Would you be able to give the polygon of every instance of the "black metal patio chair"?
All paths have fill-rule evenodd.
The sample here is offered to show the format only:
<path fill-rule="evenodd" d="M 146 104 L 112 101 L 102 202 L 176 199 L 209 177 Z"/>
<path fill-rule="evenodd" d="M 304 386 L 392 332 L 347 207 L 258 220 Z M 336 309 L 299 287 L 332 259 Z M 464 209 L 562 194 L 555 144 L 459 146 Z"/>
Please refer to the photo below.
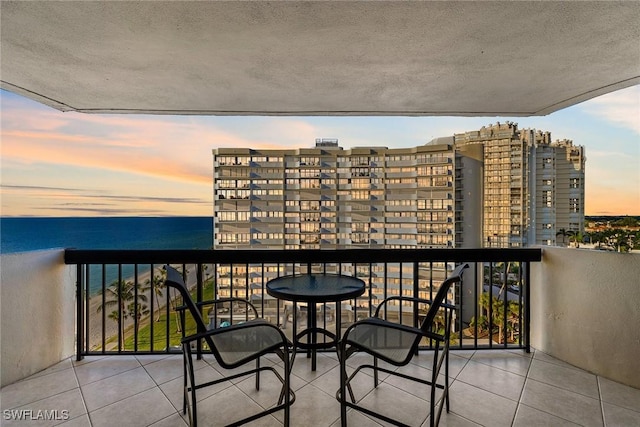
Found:
<path fill-rule="evenodd" d="M 257 309 L 248 301 L 238 298 L 225 298 L 194 303 L 181 273 L 171 266 L 165 265 L 167 275 L 164 285 L 175 289 L 180 293 L 184 305 L 177 310 L 189 310 L 197 326 L 197 333 L 183 338 L 182 343 L 184 362 L 184 390 L 183 413 L 189 412 L 190 426 L 197 426 L 197 404 L 196 391 L 205 387 L 253 374 L 256 376 L 256 389 L 260 388 L 260 371 L 271 371 L 282 384 L 281 392 L 275 405 L 265 410 L 230 424 L 235 426 L 244 424 L 280 410 L 284 410 L 284 425 L 289 426 L 290 408 L 296 397 L 290 386 L 290 373 L 295 354 L 292 344 L 278 327 L 258 317 Z M 201 383 L 197 383 L 197 372 L 194 367 L 194 356 L 203 341 L 223 369 L 234 369 L 253 361 L 256 363 L 255 368 L 233 374 L 217 380 Z M 273 366 L 260 366 L 260 358 L 268 353 L 275 353 L 283 362 L 282 375 Z M 208 330 L 202 314 L 204 307 L 211 306 L 209 325 L 217 328 Z"/>
<path fill-rule="evenodd" d="M 373 317 L 357 321 L 346 330 L 338 346 L 338 355 L 340 363 L 340 388 L 335 396 L 341 405 L 341 423 L 343 427 L 347 426 L 347 408 L 352 408 L 385 421 L 394 425 L 405 426 L 402 422 L 363 406 L 356 401 L 350 381 L 363 369 L 373 369 L 374 388 L 378 386 L 378 372 L 382 372 L 408 380 L 417 382 L 430 386 L 430 426 L 438 425 L 444 404 L 449 413 L 449 379 L 448 375 L 449 347 L 452 314 L 455 307 L 446 302 L 447 293 L 452 285 L 461 281 L 463 270 L 469 266 L 462 263 L 446 278 L 432 300 L 401 296 L 387 297 L 377 308 Z M 418 378 L 378 366 L 378 359 L 398 367 L 407 365 L 418 351 L 418 346 L 423 338 L 431 340 L 434 349 L 431 379 Z M 380 318 L 381 311 L 388 310 L 387 304 L 394 302 L 400 304 L 409 302 L 414 313 L 419 313 L 419 305 L 428 305 L 429 309 L 418 327 L 405 325 Z M 373 364 L 361 364 L 348 377 L 346 368 L 349 357 L 358 352 L 365 352 L 373 357 Z M 439 382 L 438 377 L 440 370 L 444 365 L 444 378 Z M 436 389 L 442 389 L 442 395 L 436 400 Z M 443 323 L 440 329 L 434 326 Z M 443 317 L 435 322 L 438 315 Z"/>

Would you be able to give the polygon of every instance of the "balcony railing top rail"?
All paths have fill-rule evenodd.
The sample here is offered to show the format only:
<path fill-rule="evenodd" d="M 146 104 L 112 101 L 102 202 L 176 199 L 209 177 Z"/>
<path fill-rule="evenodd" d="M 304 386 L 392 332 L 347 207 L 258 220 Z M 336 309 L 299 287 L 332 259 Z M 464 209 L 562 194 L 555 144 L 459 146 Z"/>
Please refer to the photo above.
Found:
<path fill-rule="evenodd" d="M 65 249 L 65 264 L 115 264 L 190 263 L 194 264 L 205 263 L 315 263 L 355 262 L 360 263 L 425 262 L 505 262 L 512 261 L 537 262 L 542 260 L 542 250 L 538 248 L 512 248 L 508 249 L 492 248 L 464 249 L 348 249 L 326 250 L 319 249 L 291 250 L 223 250 L 219 249 L 205 250 L 107 250 Z"/>

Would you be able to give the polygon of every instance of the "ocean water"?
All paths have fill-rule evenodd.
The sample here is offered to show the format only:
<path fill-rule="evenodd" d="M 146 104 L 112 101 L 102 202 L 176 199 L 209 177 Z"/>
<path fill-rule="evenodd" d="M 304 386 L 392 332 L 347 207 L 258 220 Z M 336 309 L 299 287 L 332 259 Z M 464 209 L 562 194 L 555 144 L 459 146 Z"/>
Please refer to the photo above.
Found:
<path fill-rule="evenodd" d="M 211 217 L 102 217 L 26 218 L 2 217 L 0 221 L 0 253 L 4 254 L 54 248 L 99 249 L 210 249 L 213 243 L 213 222 Z"/>
<path fill-rule="evenodd" d="M 213 244 L 213 222 L 211 217 L 127 217 L 29 218 L 0 217 L 0 253 L 7 254 L 55 248 L 98 249 L 210 249 Z M 96 265 L 91 267 L 89 294 L 95 294 L 100 291 L 102 282 L 102 268 Z M 105 280 L 107 286 L 119 277 L 117 266 L 107 266 Z M 128 265 L 122 268 L 123 280 L 132 277 L 135 267 Z M 139 275 L 147 272 L 150 266 L 140 266 Z"/>

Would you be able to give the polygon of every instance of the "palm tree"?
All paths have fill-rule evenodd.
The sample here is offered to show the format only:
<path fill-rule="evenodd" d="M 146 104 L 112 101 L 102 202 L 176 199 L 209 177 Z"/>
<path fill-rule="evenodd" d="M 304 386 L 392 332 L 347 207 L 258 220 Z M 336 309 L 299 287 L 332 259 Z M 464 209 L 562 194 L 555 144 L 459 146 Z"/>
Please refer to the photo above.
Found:
<path fill-rule="evenodd" d="M 575 230 L 569 230 L 568 232 L 567 230 L 567 235 L 569 238 L 569 244 L 573 243 L 577 246 L 575 247 L 579 247 L 579 244 L 578 239 L 581 238 L 581 233 Z"/>
<path fill-rule="evenodd" d="M 107 317 L 117 322 L 119 329 L 119 344 L 120 348 L 124 348 L 124 337 L 125 333 L 124 322 L 128 315 L 127 306 L 134 301 L 137 292 L 137 298 L 143 302 L 147 302 L 147 297 L 144 293 L 144 289 L 139 284 L 135 285 L 133 281 L 117 280 L 105 289 L 105 302 L 97 307 L 97 312 L 101 312 L 103 309 L 116 308 Z"/>
<path fill-rule="evenodd" d="M 135 319 L 135 333 L 137 337 L 139 329 L 141 320 L 143 316 L 149 315 L 150 311 L 146 304 L 131 302 L 127 307 L 128 311 L 128 315 Z"/>
<path fill-rule="evenodd" d="M 166 276 L 166 271 L 163 269 L 160 270 L 160 275 L 155 275 L 145 281 L 145 287 L 152 289 L 152 294 L 155 299 L 156 303 L 156 315 L 155 322 L 159 322 L 161 315 L 160 307 L 159 298 L 163 296 L 163 290 L 165 287 L 164 283 Z"/>

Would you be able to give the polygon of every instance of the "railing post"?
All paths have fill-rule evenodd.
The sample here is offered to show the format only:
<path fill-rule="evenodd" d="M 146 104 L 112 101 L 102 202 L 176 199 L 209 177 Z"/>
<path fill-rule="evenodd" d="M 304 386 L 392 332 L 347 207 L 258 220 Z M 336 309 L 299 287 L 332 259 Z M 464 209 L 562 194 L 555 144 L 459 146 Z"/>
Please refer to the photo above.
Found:
<path fill-rule="evenodd" d="M 413 294 L 414 298 L 420 298 L 419 291 L 419 262 L 415 261 L 413 264 Z M 418 328 L 419 322 L 419 304 L 415 303 L 413 305 L 413 326 Z M 415 354 L 417 355 L 419 352 L 419 346 L 416 346 Z"/>
<path fill-rule="evenodd" d="M 76 335 L 76 360 L 79 361 L 83 359 L 84 337 L 84 332 L 83 293 L 84 285 L 83 287 L 82 272 L 82 264 L 76 264 L 76 306 L 77 310 Z"/>
<path fill-rule="evenodd" d="M 526 353 L 530 353 L 531 349 L 530 344 L 530 312 L 531 314 L 530 305 L 530 263 L 531 262 L 527 261 L 524 263 L 525 267 L 525 276 L 526 280 L 525 291 L 525 299 L 524 303 L 525 309 L 525 323 L 524 327 L 525 341 L 525 349 Z"/>
<path fill-rule="evenodd" d="M 202 263 L 198 263 L 196 266 L 196 301 L 199 303 L 203 301 L 203 284 Z M 202 340 L 197 340 L 197 358 L 199 361 L 202 357 Z M 204 309 L 200 307 L 201 315 L 204 319 Z M 182 270 L 186 271 L 186 265 Z M 197 333 L 201 331 L 196 331 Z"/>

